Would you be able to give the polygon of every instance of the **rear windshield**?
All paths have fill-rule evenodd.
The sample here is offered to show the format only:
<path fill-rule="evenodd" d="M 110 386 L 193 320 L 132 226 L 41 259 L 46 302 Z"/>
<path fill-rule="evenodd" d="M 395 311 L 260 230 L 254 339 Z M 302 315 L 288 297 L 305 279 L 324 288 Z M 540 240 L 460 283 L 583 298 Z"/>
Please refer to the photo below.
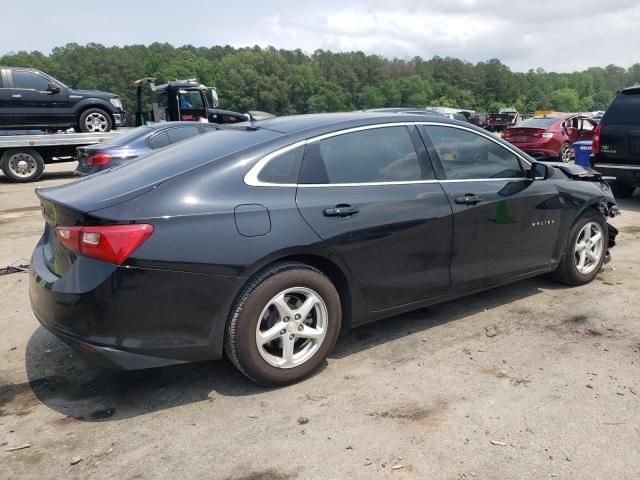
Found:
<path fill-rule="evenodd" d="M 541 128 L 545 128 L 553 124 L 558 119 L 554 117 L 534 117 L 525 120 L 517 125 L 518 127 Z"/>
<path fill-rule="evenodd" d="M 621 92 L 614 100 L 605 113 L 602 120 L 603 123 L 630 124 L 636 124 L 640 123 L 640 91 L 632 91 L 628 92 Z"/>
<path fill-rule="evenodd" d="M 133 129 L 125 133 L 117 135 L 114 139 L 109 142 L 110 145 L 115 146 L 121 147 L 126 145 L 133 141 L 146 135 L 151 132 L 152 129 L 150 127 L 142 126 Z"/>

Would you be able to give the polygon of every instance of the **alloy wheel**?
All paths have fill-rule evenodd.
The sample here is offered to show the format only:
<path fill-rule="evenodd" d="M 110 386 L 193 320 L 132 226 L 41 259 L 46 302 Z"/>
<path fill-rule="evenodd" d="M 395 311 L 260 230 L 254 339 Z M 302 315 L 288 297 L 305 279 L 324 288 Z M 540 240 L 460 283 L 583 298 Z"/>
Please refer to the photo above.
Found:
<path fill-rule="evenodd" d="M 256 344 L 261 357 L 269 364 L 278 368 L 292 368 L 302 365 L 317 353 L 326 335 L 328 323 L 328 313 L 326 305 L 321 296 L 311 289 L 303 287 L 295 287 L 284 290 L 273 297 L 267 304 L 258 318 L 256 330 Z"/>
<path fill-rule="evenodd" d="M 37 163 L 35 159 L 30 155 L 25 153 L 17 153 L 10 157 L 8 163 L 9 170 L 17 177 L 23 178 L 27 178 L 33 175 L 37 168 Z"/>
<path fill-rule="evenodd" d="M 574 252 L 574 260 L 578 272 L 584 275 L 591 273 L 598 266 L 604 250 L 604 236 L 602 226 L 596 222 L 589 222 L 581 229 L 577 237 Z"/>
<path fill-rule="evenodd" d="M 85 119 L 85 126 L 89 132 L 106 132 L 108 125 L 108 121 L 105 115 L 97 112 L 93 112 L 88 115 Z"/>

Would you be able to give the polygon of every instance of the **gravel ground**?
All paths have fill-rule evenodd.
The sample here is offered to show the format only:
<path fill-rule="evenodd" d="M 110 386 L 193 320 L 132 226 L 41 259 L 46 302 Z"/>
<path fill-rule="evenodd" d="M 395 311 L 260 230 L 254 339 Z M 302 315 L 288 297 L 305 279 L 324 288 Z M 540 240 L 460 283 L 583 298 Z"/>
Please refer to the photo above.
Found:
<path fill-rule="evenodd" d="M 224 361 L 135 372 L 108 371 L 87 364 L 39 326 L 29 306 L 26 274 L 0 275 L 0 478 L 183 478 L 242 479 L 435 478 L 442 479 L 551 478 L 638 478 L 640 467 L 640 285 L 640 197 L 621 202 L 623 215 L 612 221 L 621 231 L 612 261 L 590 286 L 567 288 L 541 277 L 389 319 L 356 330 L 343 337 L 323 370 L 306 381 L 287 388 L 269 389 L 254 386 Z M 33 184 L 11 184 L 0 174 L 0 267 L 29 255 L 43 228 Z M 73 163 L 49 166 L 39 186 L 72 181 Z M 27 444 L 31 447 L 9 452 L 5 450 Z"/>

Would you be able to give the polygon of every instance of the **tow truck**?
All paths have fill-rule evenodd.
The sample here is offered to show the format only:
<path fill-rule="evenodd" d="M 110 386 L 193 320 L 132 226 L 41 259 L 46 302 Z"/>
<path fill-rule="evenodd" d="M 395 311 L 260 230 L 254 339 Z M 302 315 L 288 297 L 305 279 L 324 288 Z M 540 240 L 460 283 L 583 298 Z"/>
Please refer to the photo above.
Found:
<path fill-rule="evenodd" d="M 215 88 L 199 84 L 195 79 L 183 80 L 178 80 L 159 85 L 155 85 L 156 78 L 146 77 L 133 82 L 136 89 L 136 101 L 135 126 L 140 126 L 150 122 L 173 121 L 196 121 L 214 123 L 234 123 L 248 121 L 255 121 L 273 117 L 273 115 L 265 112 L 253 111 L 242 113 L 217 108 L 218 104 L 218 96 Z M 150 110 L 143 110 L 146 87 L 150 90 Z"/>

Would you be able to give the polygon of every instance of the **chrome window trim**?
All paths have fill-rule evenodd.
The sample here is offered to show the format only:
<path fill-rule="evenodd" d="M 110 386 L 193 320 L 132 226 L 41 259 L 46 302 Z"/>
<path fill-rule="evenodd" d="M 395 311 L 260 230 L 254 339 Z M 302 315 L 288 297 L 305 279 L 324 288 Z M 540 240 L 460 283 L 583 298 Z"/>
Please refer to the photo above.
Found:
<path fill-rule="evenodd" d="M 324 134 L 294 143 L 271 152 L 257 162 L 244 176 L 244 183 L 249 186 L 264 187 L 292 187 L 311 188 L 391 185 L 446 183 L 456 183 L 468 181 L 503 181 L 526 180 L 526 177 L 503 178 L 479 178 L 435 180 L 420 180 L 352 183 L 308 184 L 263 182 L 258 179 L 260 172 L 271 159 L 293 149 L 315 142 L 341 135 L 356 132 L 380 128 L 423 125 L 448 127 L 468 131 L 491 141 L 508 151 L 531 167 L 531 162 L 513 149 L 501 142 L 493 135 L 460 125 L 430 121 L 413 121 L 411 122 L 398 122 L 377 124 L 354 127 Z"/>
<path fill-rule="evenodd" d="M 303 140 L 287 146 L 274 151 L 259 160 L 247 173 L 244 178 L 245 185 L 254 186 L 265 186 L 288 187 L 296 187 L 297 183 L 293 184 L 287 183 L 283 183 L 263 182 L 258 179 L 259 174 L 266 164 L 272 159 L 282 154 L 307 144 L 307 140 Z"/>

